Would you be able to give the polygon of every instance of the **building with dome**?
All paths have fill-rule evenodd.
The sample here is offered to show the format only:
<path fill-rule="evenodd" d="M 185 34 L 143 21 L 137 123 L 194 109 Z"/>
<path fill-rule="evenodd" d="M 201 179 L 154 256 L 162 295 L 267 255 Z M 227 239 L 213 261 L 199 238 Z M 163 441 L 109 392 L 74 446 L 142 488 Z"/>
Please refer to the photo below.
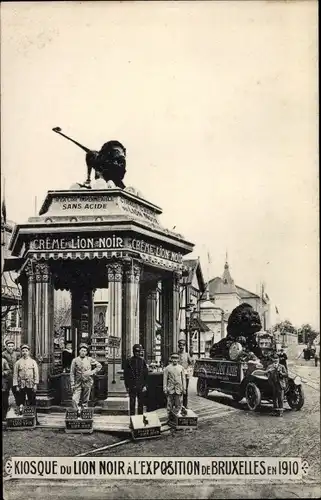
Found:
<path fill-rule="evenodd" d="M 259 295 L 240 286 L 235 283 L 231 275 L 228 261 L 226 257 L 223 273 L 221 277 L 219 276 L 209 280 L 207 290 L 207 300 L 201 304 L 202 316 L 203 321 L 215 332 L 216 336 L 215 341 L 219 333 L 224 337 L 226 333 L 226 327 L 228 318 L 233 309 L 242 303 L 247 303 L 251 305 L 255 311 L 259 313 L 261 319 L 263 331 L 271 328 L 270 309 L 270 299 L 261 286 L 261 291 Z M 219 315 L 221 315 L 221 329 L 219 326 Z M 224 336 L 223 333 L 223 322 L 224 324 Z"/>

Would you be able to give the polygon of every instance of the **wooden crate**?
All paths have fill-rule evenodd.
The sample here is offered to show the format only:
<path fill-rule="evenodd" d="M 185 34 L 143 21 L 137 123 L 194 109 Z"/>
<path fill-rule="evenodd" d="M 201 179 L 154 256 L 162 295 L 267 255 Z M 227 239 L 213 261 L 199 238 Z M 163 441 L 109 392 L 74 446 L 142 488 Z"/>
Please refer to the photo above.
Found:
<path fill-rule="evenodd" d="M 8 413 L 6 420 L 7 426 L 7 430 L 28 430 L 36 428 L 36 417 L 35 408 L 28 406 L 24 406 L 21 414 L 16 414 L 12 408 Z"/>
<path fill-rule="evenodd" d="M 186 415 L 182 415 L 180 411 L 178 414 L 171 412 L 169 416 L 168 424 L 172 427 L 176 429 L 196 429 L 197 427 L 198 422 L 198 418 L 194 411 L 190 409 L 186 409 Z"/>
<path fill-rule="evenodd" d="M 146 413 L 143 415 L 136 415 L 130 417 L 130 427 L 133 439 L 136 440 L 149 439 L 156 438 L 160 437 L 161 433 L 161 423 L 157 414 Z"/>
<path fill-rule="evenodd" d="M 74 433 L 91 434 L 93 431 L 93 410 L 89 408 L 81 409 L 80 417 L 78 417 L 77 410 L 71 409 L 66 409 L 65 426 L 65 433 Z"/>

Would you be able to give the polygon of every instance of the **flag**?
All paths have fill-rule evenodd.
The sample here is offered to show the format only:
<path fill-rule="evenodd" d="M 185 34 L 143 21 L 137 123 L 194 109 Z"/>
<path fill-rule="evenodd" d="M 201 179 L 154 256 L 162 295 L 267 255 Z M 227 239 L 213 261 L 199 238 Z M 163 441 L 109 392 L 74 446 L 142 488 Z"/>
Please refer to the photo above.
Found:
<path fill-rule="evenodd" d="M 279 311 L 276 305 L 275 308 L 276 314 L 279 314 Z"/>

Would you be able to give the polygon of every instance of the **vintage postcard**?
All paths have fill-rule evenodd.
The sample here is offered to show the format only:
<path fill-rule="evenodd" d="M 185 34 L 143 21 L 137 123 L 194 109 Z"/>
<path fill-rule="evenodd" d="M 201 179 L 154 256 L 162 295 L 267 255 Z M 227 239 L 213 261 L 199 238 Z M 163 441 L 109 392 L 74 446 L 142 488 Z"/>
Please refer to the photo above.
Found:
<path fill-rule="evenodd" d="M 320 407 L 319 222 L 318 157 L 317 1 L 298 1 L 2 2 L 1 9 L 1 294 L 3 499 L 75 499 L 320 498 Z"/>

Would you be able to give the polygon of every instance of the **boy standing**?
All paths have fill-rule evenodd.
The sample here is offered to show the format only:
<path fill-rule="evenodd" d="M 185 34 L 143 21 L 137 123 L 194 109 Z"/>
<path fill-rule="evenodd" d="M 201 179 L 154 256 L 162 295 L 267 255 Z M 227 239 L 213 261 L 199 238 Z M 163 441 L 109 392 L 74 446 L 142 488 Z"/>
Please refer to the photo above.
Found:
<path fill-rule="evenodd" d="M 179 356 L 177 353 L 173 353 L 171 357 L 171 363 L 164 369 L 163 378 L 163 389 L 164 393 L 167 397 L 167 409 L 168 413 L 172 412 L 177 413 L 181 410 L 182 406 L 182 395 L 186 393 L 186 379 L 183 367 L 178 364 Z"/>

